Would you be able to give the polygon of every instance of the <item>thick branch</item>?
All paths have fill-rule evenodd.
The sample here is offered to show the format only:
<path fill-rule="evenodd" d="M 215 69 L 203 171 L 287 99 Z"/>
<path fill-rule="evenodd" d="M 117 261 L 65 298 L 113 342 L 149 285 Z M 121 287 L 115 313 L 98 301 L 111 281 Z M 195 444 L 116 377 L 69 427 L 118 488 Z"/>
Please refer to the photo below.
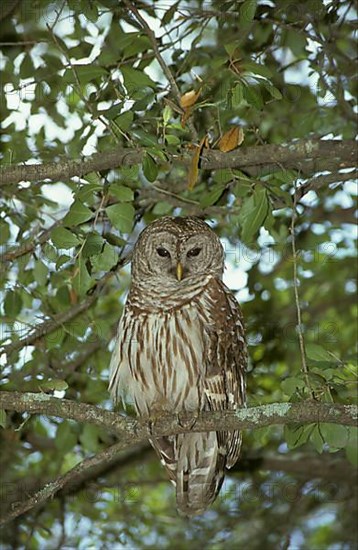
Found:
<path fill-rule="evenodd" d="M 33 508 L 43 504 L 60 491 L 70 491 L 74 489 L 74 484 L 78 485 L 82 479 L 86 477 L 93 472 L 98 473 L 100 469 L 118 459 L 118 454 L 121 449 L 121 445 L 117 443 L 92 457 L 85 459 L 65 474 L 58 477 L 54 480 L 46 484 L 39 490 L 32 495 L 29 499 L 12 504 L 11 509 L 0 518 L 0 525 L 4 525 Z"/>
<path fill-rule="evenodd" d="M 176 415 L 170 415 L 156 419 L 154 433 L 158 436 L 181 433 L 192 431 L 198 432 L 202 431 L 219 430 L 253 429 L 278 424 L 283 425 L 293 423 L 307 424 L 321 422 L 340 424 L 350 426 L 356 426 L 358 417 L 358 408 L 354 405 L 348 405 L 321 403 L 314 401 L 306 401 L 298 403 L 276 403 L 232 411 L 226 411 L 206 412 L 201 414 L 192 428 L 186 428 L 179 424 Z M 79 422 L 90 423 L 117 434 L 121 439 L 121 450 L 140 442 L 153 435 L 149 430 L 147 421 L 139 420 L 121 415 L 95 406 L 57 398 L 41 393 L 0 392 L 0 408 L 12 411 L 40 414 L 75 420 Z"/>
<path fill-rule="evenodd" d="M 52 397 L 46 394 L 33 393 L 0 392 L 0 408 L 12 411 L 42 414 L 91 423 L 118 434 L 120 442 L 92 457 L 85 460 L 65 474 L 48 483 L 27 500 L 19 503 L 2 517 L 0 523 L 4 524 L 53 497 L 57 493 L 80 482 L 93 472 L 112 462 L 119 452 L 131 448 L 149 436 L 153 436 L 153 432 L 149 432 L 148 423 L 130 418 L 90 405 Z M 236 412 L 232 411 L 206 412 L 200 416 L 191 431 L 202 431 L 223 429 L 228 430 L 248 428 L 257 428 L 275 424 L 328 422 L 349 425 L 356 425 L 358 413 L 357 406 L 321 403 L 310 401 L 299 403 L 277 403 L 244 409 Z M 154 433 L 159 436 L 190 431 L 190 428 L 179 425 L 176 416 L 169 416 L 157 420 Z"/>
<path fill-rule="evenodd" d="M 203 154 L 201 162 L 201 168 L 212 170 L 223 168 L 252 168 L 256 174 L 260 171 L 276 170 L 282 168 L 296 169 L 307 175 L 312 174 L 316 171 L 326 169 L 337 170 L 356 166 L 356 143 L 352 140 L 341 141 L 312 139 L 313 140 L 301 140 L 281 145 L 265 145 L 238 149 L 228 153 L 212 150 L 206 150 Z M 143 155 L 142 150 L 116 148 L 112 150 L 81 159 L 62 161 L 54 163 L 3 166 L 0 172 L 0 185 L 10 185 L 25 181 L 40 181 L 49 180 L 57 182 L 69 179 L 73 177 L 81 177 L 91 172 L 111 169 L 140 163 Z M 191 158 L 189 154 L 177 155 L 168 155 L 172 162 L 190 164 Z"/>
<path fill-rule="evenodd" d="M 357 478 L 357 471 L 346 459 L 332 454 L 312 455 L 305 453 L 293 453 L 289 455 L 269 454 L 268 455 L 243 457 L 234 467 L 230 472 L 255 471 L 256 469 L 274 471 L 278 471 L 312 480 L 315 478 L 331 482 L 352 484 Z"/>

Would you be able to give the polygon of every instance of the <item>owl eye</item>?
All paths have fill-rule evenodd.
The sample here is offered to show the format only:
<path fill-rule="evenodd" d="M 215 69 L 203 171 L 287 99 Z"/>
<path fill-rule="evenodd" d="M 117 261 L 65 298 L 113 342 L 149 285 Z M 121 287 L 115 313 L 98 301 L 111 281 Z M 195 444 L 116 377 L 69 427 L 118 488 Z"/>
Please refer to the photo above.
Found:
<path fill-rule="evenodd" d="M 162 257 L 170 257 L 170 254 L 168 250 L 163 247 L 158 247 L 156 250 L 159 256 Z"/>
<path fill-rule="evenodd" d="M 187 252 L 187 256 L 190 257 L 195 257 L 199 255 L 201 251 L 201 248 L 199 247 L 195 247 Z"/>

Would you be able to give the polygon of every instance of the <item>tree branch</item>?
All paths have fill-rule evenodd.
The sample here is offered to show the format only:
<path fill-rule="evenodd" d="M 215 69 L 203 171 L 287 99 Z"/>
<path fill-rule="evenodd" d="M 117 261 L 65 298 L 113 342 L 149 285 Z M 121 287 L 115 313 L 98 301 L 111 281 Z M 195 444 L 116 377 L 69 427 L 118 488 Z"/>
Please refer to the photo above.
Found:
<path fill-rule="evenodd" d="M 116 434 L 121 438 L 118 443 L 90 458 L 86 459 L 64 475 L 48 483 L 27 500 L 12 506 L 10 510 L 2 517 L 0 524 L 5 524 L 29 510 L 42 504 L 59 492 L 88 477 L 94 470 L 103 468 L 103 465 L 111 463 L 120 451 L 127 450 L 153 435 L 145 421 L 122 416 L 117 413 L 108 411 L 95 406 L 52 397 L 46 394 L 33 393 L 0 392 L 0 408 L 12 411 L 34 413 L 91 423 Z M 192 429 L 178 424 L 176 415 L 169 415 L 157 420 L 155 424 L 155 435 L 159 436 L 192 431 L 203 431 L 224 429 L 229 430 L 249 428 L 257 428 L 276 424 L 329 422 L 352 426 L 357 425 L 358 407 L 351 405 L 328 404 L 311 401 L 298 403 L 276 403 L 233 411 L 206 412 L 200 415 Z"/>
<path fill-rule="evenodd" d="M 83 301 L 63 312 L 54 315 L 52 319 L 46 320 L 39 324 L 27 335 L 4 346 L 0 349 L 1 353 L 5 353 L 8 357 L 12 352 L 17 351 L 25 347 L 33 344 L 38 340 L 48 334 L 50 334 L 82 313 L 88 310 L 97 299 L 102 289 L 106 282 L 120 265 L 124 265 L 127 261 L 127 258 L 120 258 L 116 265 L 100 279 L 96 283 L 94 287 L 92 287 L 91 292 Z"/>
<path fill-rule="evenodd" d="M 294 191 L 292 211 L 290 230 L 291 234 L 291 240 L 293 264 L 293 282 L 294 294 L 296 309 L 297 323 L 296 327 L 301 358 L 301 368 L 305 381 L 306 386 L 314 400 L 315 397 L 310 383 L 309 374 L 306 358 L 306 352 L 302 320 L 299 292 L 299 285 L 300 283 L 298 278 L 296 242 L 295 227 L 297 216 L 297 190 L 295 185 Z"/>
<path fill-rule="evenodd" d="M 316 191 L 323 187 L 327 187 L 331 184 L 341 183 L 350 180 L 354 181 L 357 177 L 357 170 L 347 172 L 335 172 L 328 174 L 318 176 L 308 180 L 304 184 L 297 188 L 297 197 L 302 198 L 308 191 L 312 190 Z"/>
<path fill-rule="evenodd" d="M 130 2 L 129 0 L 125 0 L 125 3 L 128 8 L 134 15 L 139 22 L 142 28 L 147 35 L 152 45 L 153 51 L 156 58 L 162 70 L 170 85 L 170 89 L 179 106 L 180 102 L 181 94 L 179 88 L 171 71 L 169 67 L 164 60 L 160 52 L 155 34 L 146 21 L 142 16 L 137 8 L 134 3 Z M 193 140 L 198 140 L 198 136 L 195 128 L 192 121 L 189 118 L 188 124 Z"/>
<path fill-rule="evenodd" d="M 74 484 L 78 486 L 82 480 L 92 474 L 92 472 L 97 472 L 118 459 L 118 454 L 121 449 L 121 444 L 117 443 L 93 456 L 85 459 L 65 474 L 58 477 L 54 480 L 45 484 L 41 489 L 37 491 L 29 498 L 23 502 L 13 502 L 10 510 L 5 513 L 0 519 L 0 525 L 4 525 L 19 516 L 30 510 L 43 504 L 47 501 L 52 498 L 60 491 L 69 492 L 73 490 Z"/>
<path fill-rule="evenodd" d="M 351 484 L 356 481 L 358 474 L 353 465 L 349 463 L 347 459 L 343 458 L 330 453 L 320 455 L 307 453 L 303 453 L 297 452 L 289 455 L 271 454 L 254 456 L 255 454 L 241 457 L 239 462 L 230 470 L 231 473 L 247 471 L 263 470 L 278 471 L 308 479 L 322 479 L 331 482 Z"/>
<path fill-rule="evenodd" d="M 226 168 L 244 168 L 253 169 L 253 176 L 260 172 L 285 168 L 296 169 L 307 175 L 319 170 L 348 168 L 356 166 L 356 142 L 352 140 L 329 140 L 310 139 L 296 141 L 278 146 L 273 144 L 242 148 L 226 153 L 215 150 L 204 150 L 201 161 L 201 168 L 211 170 Z M 116 148 L 109 151 L 81 159 L 68 160 L 52 163 L 2 166 L 0 173 L 0 186 L 17 184 L 22 181 L 56 181 L 67 180 L 73 177 L 82 177 L 90 172 L 119 168 L 117 167 L 135 165 L 141 162 L 145 150 L 137 149 L 124 149 Z M 166 154 L 173 163 L 182 163 L 189 165 L 191 161 L 191 154 L 173 155 Z"/>
<path fill-rule="evenodd" d="M 232 411 L 228 410 L 224 411 L 206 412 L 200 414 L 195 424 L 191 429 L 181 426 L 176 415 L 168 415 L 157 419 L 154 426 L 154 432 L 149 430 L 148 420 L 128 417 L 95 406 L 64 399 L 59 399 L 43 393 L 28 393 L 8 392 L 2 391 L 0 395 L 0 408 L 6 410 L 36 414 L 42 414 L 94 424 L 121 437 L 121 450 L 141 442 L 149 437 L 176 434 L 180 433 L 219 430 L 255 429 L 276 424 L 283 425 L 293 423 L 306 424 L 324 422 L 352 426 L 356 426 L 358 417 L 358 407 L 354 405 L 347 405 L 328 403 L 321 403 L 311 400 L 295 403 L 275 403 Z"/>
<path fill-rule="evenodd" d="M 3 262 L 11 262 L 18 258 L 23 256 L 34 251 L 34 250 L 38 245 L 46 243 L 48 241 L 52 231 L 62 223 L 62 220 L 56 220 L 49 228 L 45 230 L 35 239 L 33 234 L 28 240 L 24 242 L 21 246 L 12 248 L 3 254 L 1 258 Z"/>
<path fill-rule="evenodd" d="M 154 54 L 168 81 L 169 82 L 172 93 L 179 104 L 181 94 L 173 75 L 170 69 L 164 60 L 159 50 L 157 40 L 153 31 L 145 20 L 140 13 L 137 8 L 131 1 L 125 0 L 125 3 L 127 7 L 134 15 L 147 35 L 152 45 L 153 50 Z"/>
<path fill-rule="evenodd" d="M 0 351 L 8 356 L 13 352 L 17 351 L 25 347 L 33 344 L 38 340 L 48 334 L 50 334 L 82 313 L 88 310 L 98 297 L 98 291 L 97 289 L 83 301 L 67 310 L 56 315 L 51 319 L 46 320 L 36 326 L 29 334 L 2 347 Z"/>

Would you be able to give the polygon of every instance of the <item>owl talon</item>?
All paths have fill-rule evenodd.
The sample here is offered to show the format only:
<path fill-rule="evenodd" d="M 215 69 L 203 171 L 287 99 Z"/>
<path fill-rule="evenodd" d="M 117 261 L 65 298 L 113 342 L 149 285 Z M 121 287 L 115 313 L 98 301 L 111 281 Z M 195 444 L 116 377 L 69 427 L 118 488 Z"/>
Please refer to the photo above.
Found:
<path fill-rule="evenodd" d="M 178 413 L 177 417 L 178 419 L 178 424 L 182 427 L 186 429 L 192 429 L 195 424 L 197 420 L 198 416 L 197 414 L 189 413 Z"/>

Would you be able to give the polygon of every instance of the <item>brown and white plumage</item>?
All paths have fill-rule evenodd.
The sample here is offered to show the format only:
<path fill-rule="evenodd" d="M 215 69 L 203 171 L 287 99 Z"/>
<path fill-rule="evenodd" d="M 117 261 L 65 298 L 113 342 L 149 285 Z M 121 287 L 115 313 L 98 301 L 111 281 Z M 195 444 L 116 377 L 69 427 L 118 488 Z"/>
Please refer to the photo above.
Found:
<path fill-rule="evenodd" d="M 238 303 L 222 281 L 224 254 L 220 240 L 206 223 L 194 217 L 179 218 L 165 217 L 152 223 L 141 233 L 133 251 L 131 288 L 120 323 L 111 362 L 110 390 L 115 401 L 121 398 L 133 403 L 138 415 L 154 419 L 164 412 L 196 414 L 204 410 L 237 409 L 245 404 L 245 389 L 244 376 L 247 358 L 242 317 Z M 215 499 L 224 480 L 224 470 L 234 465 L 240 453 L 241 439 L 240 432 L 219 432 L 189 433 L 153 439 L 151 443 L 160 457 L 176 487 L 178 510 L 187 516 L 202 513 Z"/>

